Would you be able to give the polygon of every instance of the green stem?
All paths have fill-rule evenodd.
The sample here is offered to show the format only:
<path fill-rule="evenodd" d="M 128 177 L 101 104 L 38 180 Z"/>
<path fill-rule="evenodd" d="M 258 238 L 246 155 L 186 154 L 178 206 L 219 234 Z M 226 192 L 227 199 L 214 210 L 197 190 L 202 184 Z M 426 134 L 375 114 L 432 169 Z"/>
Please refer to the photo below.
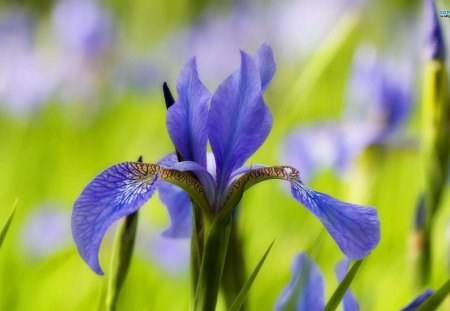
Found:
<path fill-rule="evenodd" d="M 425 187 L 424 214 L 423 247 L 422 252 L 419 256 L 419 270 L 421 284 L 426 284 L 431 275 L 432 249 L 432 227 L 435 214 L 438 210 L 446 183 L 448 170 L 450 149 L 450 111 L 449 92 L 447 74 L 444 63 L 438 61 L 431 61 L 426 64 L 425 73 L 425 83 L 423 101 L 424 113 L 423 132 L 424 148 L 423 152 L 424 156 L 423 160 L 425 165 Z"/>
<path fill-rule="evenodd" d="M 201 263 L 199 277 L 192 309 L 195 311 L 208 311 L 215 310 L 219 292 L 227 251 L 231 228 L 231 217 L 230 217 L 221 221 L 214 221 L 209 228 L 206 225 L 205 228 L 207 233 L 203 255 Z"/>
<path fill-rule="evenodd" d="M 119 228 L 117 232 L 113 248 L 113 254 L 111 258 L 111 264 L 110 277 L 107 290 L 106 301 L 106 310 L 111 311 L 115 310 L 117 301 L 128 272 L 131 261 L 134 245 L 136 234 L 138 219 L 138 211 L 129 215 L 119 224 Z"/>
<path fill-rule="evenodd" d="M 199 278 L 201 262 L 202 261 L 204 245 L 204 228 L 202 216 L 200 211 L 194 203 L 192 203 L 193 215 L 193 221 L 191 243 L 191 256 L 190 260 L 191 270 L 191 281 L 192 297 L 194 297 L 198 282 Z"/>
<path fill-rule="evenodd" d="M 246 282 L 246 271 L 241 239 L 238 233 L 237 227 L 237 223 L 233 222 L 231 226 L 230 238 L 229 241 L 221 286 L 224 294 L 226 304 L 229 309 L 233 303 Z M 246 309 L 244 303 L 239 310 L 243 311 Z"/>

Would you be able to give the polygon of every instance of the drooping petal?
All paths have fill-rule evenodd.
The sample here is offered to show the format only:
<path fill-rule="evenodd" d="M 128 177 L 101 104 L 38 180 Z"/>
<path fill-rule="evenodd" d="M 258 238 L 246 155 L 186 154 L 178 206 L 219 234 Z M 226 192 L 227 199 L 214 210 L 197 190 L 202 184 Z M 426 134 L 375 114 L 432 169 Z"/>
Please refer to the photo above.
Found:
<path fill-rule="evenodd" d="M 207 127 L 208 105 L 210 94 L 206 88 L 199 79 L 197 70 L 196 59 L 192 58 L 186 65 L 180 74 L 177 83 L 178 100 L 167 111 L 166 123 L 169 134 L 177 150 L 186 161 L 194 161 L 206 168 Z"/>
<path fill-rule="evenodd" d="M 268 86 L 276 70 L 276 65 L 274 60 L 272 48 L 266 44 L 261 45 L 253 59 L 260 75 L 261 85 L 261 89 L 263 93 Z"/>
<path fill-rule="evenodd" d="M 156 187 L 157 175 L 153 174 L 147 176 L 140 171 L 139 168 L 131 163 L 122 163 L 113 166 L 107 169 L 94 178 L 83 191 L 75 202 L 72 217 L 72 233 L 81 256 L 95 272 L 101 275 L 103 274 L 99 264 L 98 257 L 99 248 L 104 235 L 107 230 L 113 222 L 134 212 L 142 206 L 153 194 Z"/>
<path fill-rule="evenodd" d="M 250 56 L 241 51 L 241 68 L 221 83 L 212 98 L 208 122 L 208 135 L 216 163 L 217 180 L 220 189 L 224 188 L 232 171 L 240 167 L 262 144 L 269 134 L 272 124 L 272 116 L 262 97 L 260 76 L 254 62 Z"/>
<path fill-rule="evenodd" d="M 426 299 L 434 293 L 433 290 L 428 289 L 420 295 L 413 301 L 408 305 L 404 308 L 400 310 L 402 311 L 413 311 L 417 309 Z"/>
<path fill-rule="evenodd" d="M 360 309 L 359 304 L 356 299 L 352 292 L 348 289 L 343 298 L 343 311 L 359 311 Z M 336 267 L 335 271 L 338 279 L 338 282 L 341 283 L 347 273 L 349 268 L 350 260 L 347 258 L 343 259 L 345 260 L 340 261 Z"/>
<path fill-rule="evenodd" d="M 305 254 L 303 253 L 295 257 L 292 268 L 292 278 L 288 285 L 284 288 L 277 301 L 274 310 L 277 311 L 291 310 L 302 311 L 322 311 L 325 305 L 324 300 L 324 281 L 320 271 L 314 261 Z"/>
<path fill-rule="evenodd" d="M 192 232 L 192 213 L 191 200 L 188 194 L 180 188 L 170 183 L 160 181 L 158 184 L 158 194 L 161 201 L 167 208 L 170 218 L 170 227 L 163 232 L 163 236 L 173 238 L 189 238 Z"/>
<path fill-rule="evenodd" d="M 295 181 L 291 181 L 291 192 L 294 198 L 301 203 L 319 219 L 336 242 L 344 254 L 351 259 L 356 260 L 362 259 L 368 255 L 372 249 L 376 247 L 380 239 L 379 220 L 376 209 L 340 201 L 326 194 L 307 188 L 304 184 Z"/>
<path fill-rule="evenodd" d="M 201 206 L 209 206 L 203 189 L 199 183 L 187 173 L 164 168 L 158 165 L 135 162 L 124 162 L 112 166 L 97 175 L 85 188 L 75 202 L 72 217 L 72 233 L 81 256 L 96 273 L 103 274 L 99 264 L 98 257 L 99 248 L 104 235 L 113 222 L 136 211 L 153 195 L 158 180 L 164 180 L 176 184 L 188 192 L 193 199 Z"/>
<path fill-rule="evenodd" d="M 321 221 L 346 256 L 351 259 L 357 260 L 366 257 L 370 252 L 378 243 L 380 239 L 380 225 L 378 215 L 375 208 L 348 203 L 340 201 L 326 194 L 309 189 L 301 182 L 298 170 L 292 167 L 286 166 L 277 166 L 273 167 L 268 167 L 252 170 L 238 178 L 229 188 L 223 204 L 223 213 L 230 213 L 238 203 L 242 196 L 243 192 L 257 183 L 270 179 L 281 179 L 291 182 L 291 191 L 294 198 L 301 203 Z"/>

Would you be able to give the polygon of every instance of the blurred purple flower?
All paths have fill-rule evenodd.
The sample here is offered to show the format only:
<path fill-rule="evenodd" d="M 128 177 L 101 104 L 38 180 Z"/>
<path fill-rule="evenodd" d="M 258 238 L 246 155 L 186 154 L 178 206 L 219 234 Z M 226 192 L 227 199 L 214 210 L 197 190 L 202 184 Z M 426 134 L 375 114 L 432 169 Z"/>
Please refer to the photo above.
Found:
<path fill-rule="evenodd" d="M 337 124 L 325 123 L 310 125 L 297 128 L 288 135 L 283 144 L 281 156 L 284 163 L 297 167 L 302 173 L 302 179 L 305 181 L 310 180 L 317 172 L 326 168 L 335 167 L 339 169 L 344 156 L 346 156 L 347 152 L 341 129 Z"/>
<path fill-rule="evenodd" d="M 391 138 L 401 126 L 403 126 L 412 109 L 412 82 L 410 76 L 410 69 L 408 65 L 398 60 L 383 58 L 377 54 L 375 50 L 369 47 L 365 46 L 358 49 L 355 54 L 353 67 L 349 84 L 344 115 L 344 123 L 350 123 L 357 124 L 361 127 L 361 131 L 368 131 L 367 144 L 378 144 Z"/>
<path fill-rule="evenodd" d="M 173 273 L 187 272 L 189 268 L 190 243 L 190 239 L 175 239 L 161 235 L 146 219 L 141 219 L 138 229 L 138 235 L 136 241 L 136 252 L 153 261 L 168 272 Z"/>
<path fill-rule="evenodd" d="M 400 310 L 403 311 L 413 311 L 417 309 L 426 299 L 434 293 L 432 290 L 428 289 L 420 295 L 413 301 L 408 305 L 402 309 Z"/>
<path fill-rule="evenodd" d="M 56 205 L 44 205 L 46 206 L 39 207 L 30 212 L 24 224 L 21 239 L 22 246 L 25 253 L 30 257 L 39 259 L 47 257 L 67 247 L 71 244 L 71 237 L 70 230 L 68 225 L 70 221 L 70 212 Z"/>
<path fill-rule="evenodd" d="M 284 288 L 277 301 L 274 310 L 277 311 L 291 310 L 300 311 L 322 311 L 325 306 L 325 300 L 324 279 L 319 269 L 314 261 L 303 252 L 294 258 L 292 269 L 292 278 L 288 285 Z M 359 311 L 359 305 L 351 291 L 348 289 L 343 298 L 343 311 Z M 340 283 L 346 275 L 350 261 L 345 259 L 336 266 L 336 274 Z"/>
<path fill-rule="evenodd" d="M 95 0 L 61 0 L 55 6 L 52 13 L 52 20 L 53 28 L 59 42 L 67 52 L 71 52 L 76 54 L 80 54 L 86 57 L 94 57 L 104 53 L 111 46 L 114 36 L 112 18 Z"/>
<path fill-rule="evenodd" d="M 349 258 L 358 259 L 365 257 L 378 244 L 380 237 L 378 214 L 374 208 L 342 202 L 328 195 L 308 188 L 301 180 L 297 169 L 285 166 L 268 167 L 260 165 L 242 167 L 248 159 L 263 143 L 271 130 L 272 116 L 262 96 L 276 71 L 271 48 L 263 44 L 253 58 L 241 50 L 241 67 L 222 82 L 212 96 L 199 79 L 195 57 L 190 59 L 180 74 L 177 84 L 178 99 L 168 110 L 166 120 L 167 129 L 174 145 L 184 161 L 180 162 L 174 154 L 166 156 L 157 165 L 137 162 L 125 162 L 114 165 L 103 171 L 88 184 L 75 202 L 72 217 L 72 233 L 81 256 L 96 273 L 102 274 L 98 259 L 99 248 L 105 232 L 115 221 L 136 211 L 151 197 L 162 181 L 173 183 L 185 190 L 184 207 L 177 206 L 177 211 L 169 209 L 173 224 L 185 224 L 184 218 L 190 217 L 191 201 L 186 199 L 187 193 L 204 214 L 214 218 L 219 212 L 231 213 L 239 202 L 244 191 L 257 183 L 270 179 L 281 179 L 290 182 L 292 196 L 321 221 L 340 248 Z M 215 159 L 215 173 L 207 170 L 207 149 L 208 139 Z M 166 203 L 179 202 L 179 192 L 174 192 L 176 198 L 168 200 L 166 195 Z M 187 171 L 191 172 L 198 178 L 194 179 Z"/>
<path fill-rule="evenodd" d="M 292 266 L 292 278 L 288 285 L 284 288 L 277 301 L 274 310 L 277 311 L 291 310 L 300 311 L 322 311 L 325 306 L 324 295 L 324 282 L 322 274 L 314 261 L 303 252 L 295 257 Z"/>
<path fill-rule="evenodd" d="M 198 66 L 205 80 L 214 84 L 220 83 L 223 76 L 228 73 L 228 69 L 237 66 L 240 58 L 233 52 L 239 49 L 249 50 L 257 48 L 260 42 L 266 42 L 277 47 L 277 52 L 285 62 L 293 63 L 308 57 L 317 50 L 344 12 L 352 10 L 358 10 L 364 1 L 352 0 L 340 0 L 336 1 L 328 0 L 309 1 L 305 0 L 285 0 L 283 1 L 234 1 L 230 8 L 219 11 L 207 10 L 195 22 L 179 32 L 175 32 L 151 51 L 151 59 L 157 59 L 164 74 L 162 80 L 170 80 L 178 73 L 169 71 L 174 65 L 180 59 L 186 59 L 191 55 L 197 55 L 199 61 Z"/>
<path fill-rule="evenodd" d="M 346 311 L 359 311 L 360 309 L 359 303 L 357 301 L 353 293 L 349 290 L 348 289 L 343 298 L 343 310 Z M 346 258 L 337 264 L 335 271 L 337 276 L 337 278 L 339 283 L 341 283 L 345 277 L 349 269 L 350 259 Z"/>
<path fill-rule="evenodd" d="M 438 16 L 434 0 L 425 0 L 425 29 L 426 33 L 425 50 L 425 55 L 426 59 L 439 60 L 444 60 L 446 55 L 446 50 L 443 35 Z"/>
<path fill-rule="evenodd" d="M 22 11 L 18 9 L 4 11 L 0 18 L 0 69 L 0 103 L 4 104 L 13 112 L 20 114 L 34 109 L 51 96 L 57 84 L 57 73 L 49 64 L 47 56 L 40 51 L 35 49 L 34 40 L 34 27 L 33 18 Z"/>
<path fill-rule="evenodd" d="M 296 129 L 289 133 L 283 145 L 283 156 L 289 164 L 294 165 L 306 171 L 305 178 L 310 178 L 321 170 L 333 168 L 342 174 L 364 149 L 372 145 L 389 145 L 397 143 L 399 139 L 399 131 L 404 125 L 412 109 L 412 89 L 408 66 L 379 58 L 373 49 L 363 47 L 356 52 L 347 92 L 347 96 L 344 114 L 340 123 L 324 123 Z M 299 146 L 303 147 L 302 152 L 299 152 Z"/>

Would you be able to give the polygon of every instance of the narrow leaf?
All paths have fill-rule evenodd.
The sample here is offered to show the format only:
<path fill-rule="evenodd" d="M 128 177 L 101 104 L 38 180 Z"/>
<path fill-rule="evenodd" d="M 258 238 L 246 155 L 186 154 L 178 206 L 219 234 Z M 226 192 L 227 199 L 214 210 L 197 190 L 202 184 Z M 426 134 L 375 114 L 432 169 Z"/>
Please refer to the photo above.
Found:
<path fill-rule="evenodd" d="M 330 299 L 324 309 L 324 311 L 332 311 L 336 309 L 343 298 L 353 280 L 362 264 L 364 260 L 364 259 L 355 262 L 335 291 Z"/>
<path fill-rule="evenodd" d="M 444 300 L 448 295 L 450 292 L 450 280 L 448 280 L 441 288 L 432 295 L 425 300 L 416 310 L 416 311 L 420 311 L 435 310 Z"/>
<path fill-rule="evenodd" d="M 107 289 L 106 302 L 106 309 L 111 311 L 116 309 L 116 304 L 121 290 L 126 278 L 131 262 L 135 242 L 138 219 L 138 210 L 125 218 L 120 224 L 119 230 L 117 231 L 113 254 L 111 258 L 111 266 L 110 277 Z"/>
<path fill-rule="evenodd" d="M 10 213 L 10 214 L 2 228 L 0 232 L 0 249 L 2 245 L 8 231 L 13 218 L 15 214 L 17 204 L 18 200 L 16 199 L 11 212 Z"/>
<path fill-rule="evenodd" d="M 272 247 L 275 241 L 276 240 L 273 240 L 253 271 L 249 278 L 246 282 L 233 303 L 230 308 L 229 311 L 239 311 L 244 303 L 247 297 L 249 291 L 264 262 Z"/>

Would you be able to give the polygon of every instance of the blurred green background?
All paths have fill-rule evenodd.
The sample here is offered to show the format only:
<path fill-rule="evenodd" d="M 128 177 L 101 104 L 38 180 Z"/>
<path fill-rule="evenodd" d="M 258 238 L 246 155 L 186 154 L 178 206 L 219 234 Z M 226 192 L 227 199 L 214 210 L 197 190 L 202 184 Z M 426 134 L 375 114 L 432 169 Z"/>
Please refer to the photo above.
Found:
<path fill-rule="evenodd" d="M 363 43 L 409 66 L 411 106 L 409 115 L 396 133 L 410 142 L 405 146 L 372 146 L 362 150 L 342 175 L 331 167 L 325 167 L 307 182 L 309 186 L 344 200 L 377 207 L 381 221 L 382 240 L 366 261 L 352 286 L 363 310 L 395 310 L 405 305 L 424 289 L 416 284 L 414 273 L 414 218 L 416 202 L 422 188 L 422 160 L 420 155 L 421 117 L 420 100 L 424 34 L 422 1 L 341 1 L 321 0 L 313 3 L 305 0 L 261 1 L 161 1 L 27 0 L 29 1 L 0 1 L 0 224 L 6 219 L 17 197 L 17 214 L 0 254 L 0 310 L 96 310 L 102 307 L 107 278 L 96 276 L 80 258 L 70 234 L 70 214 L 73 203 L 85 185 L 100 171 L 112 164 L 135 159 L 141 154 L 146 162 L 154 162 L 173 150 L 165 125 L 165 107 L 161 87 L 166 80 L 174 93 L 177 74 L 190 56 L 197 55 L 200 76 L 211 91 L 238 66 L 240 48 L 253 55 L 261 43 L 272 45 L 278 70 L 264 98 L 274 114 L 273 129 L 266 142 L 251 159 L 249 163 L 282 164 L 284 137 L 298 126 L 341 121 L 345 108 L 354 53 Z M 274 238 L 276 242 L 250 293 L 251 310 L 271 310 L 280 292 L 290 278 L 291 259 L 300 251 L 308 251 L 317 260 L 326 280 L 326 293 L 329 298 L 337 284 L 333 269 L 343 255 L 316 218 L 294 201 L 279 182 L 273 181 L 251 189 L 244 197 L 238 216 L 239 231 L 242 235 L 248 270 L 253 268 Z M 135 256 L 118 305 L 119 310 L 187 310 L 189 305 L 189 241 L 172 241 L 159 237 L 170 221 L 166 211 L 155 196 L 142 208 Z M 437 288 L 448 279 L 450 200 L 447 189 L 434 231 L 433 276 L 428 287 Z M 101 249 L 101 265 L 108 271 L 114 229 L 110 229 Z M 450 2 L 437 2 L 438 9 L 450 10 Z M 298 153 L 306 152 L 314 146 L 293 146 Z M 450 20 L 441 17 L 442 28 L 448 33 Z"/>

